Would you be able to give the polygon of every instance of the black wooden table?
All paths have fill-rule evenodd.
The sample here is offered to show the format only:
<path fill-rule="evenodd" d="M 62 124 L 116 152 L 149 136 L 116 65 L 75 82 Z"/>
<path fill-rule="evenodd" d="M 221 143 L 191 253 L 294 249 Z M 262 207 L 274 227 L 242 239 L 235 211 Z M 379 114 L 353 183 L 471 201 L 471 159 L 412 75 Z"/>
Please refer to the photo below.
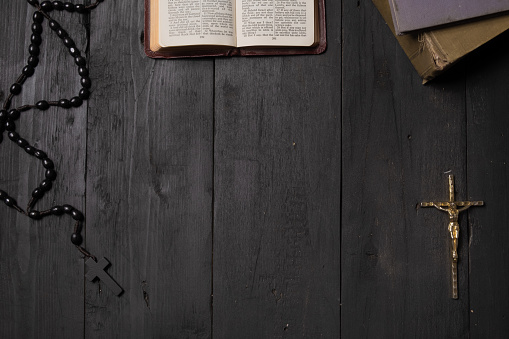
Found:
<path fill-rule="evenodd" d="M 93 82 L 91 98 L 81 108 L 26 112 L 18 123 L 20 134 L 50 155 L 59 171 L 54 187 L 39 203 L 41 208 L 68 202 L 86 213 L 84 237 L 89 250 L 112 261 L 108 271 L 126 290 L 119 298 L 101 284 L 86 282 L 84 260 L 70 242 L 73 224 L 68 217 L 53 217 L 35 221 L 0 205 L 0 338 L 411 338 L 501 338 L 509 336 L 509 209 L 509 35 L 504 35 L 480 49 L 435 81 L 423 87 L 413 68 L 370 1 L 326 1 L 328 50 L 321 56 L 211 58 L 162 61 L 147 58 L 143 52 L 143 0 L 105 1 L 90 15 L 53 13 L 86 53 Z M 71 57 L 45 23 L 40 65 L 13 104 L 34 103 L 43 98 L 57 99 L 77 95 L 79 77 Z M 33 8 L 22 0 L 2 2 L 1 21 L 0 82 L 3 100 L 26 62 Z M 447 174 L 455 174 L 458 199 L 484 200 L 486 204 L 460 215 L 459 301 L 450 299 L 449 238 L 445 213 L 417 207 L 420 201 L 447 198 Z M 0 146 L 0 189 L 8 191 L 24 206 L 43 176 L 42 165 L 6 140 Z"/>

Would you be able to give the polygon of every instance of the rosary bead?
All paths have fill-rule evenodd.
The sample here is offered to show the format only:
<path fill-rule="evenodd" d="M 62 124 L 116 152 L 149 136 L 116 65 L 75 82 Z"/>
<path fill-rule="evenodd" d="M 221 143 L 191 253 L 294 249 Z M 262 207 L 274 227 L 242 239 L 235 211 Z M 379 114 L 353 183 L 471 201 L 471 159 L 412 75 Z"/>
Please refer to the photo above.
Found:
<path fill-rule="evenodd" d="M 8 112 L 8 117 L 14 121 L 18 119 L 19 119 L 20 115 L 20 113 L 17 109 L 13 109 Z"/>
<path fill-rule="evenodd" d="M 78 247 L 84 241 L 80 231 L 81 227 L 80 223 L 85 219 L 83 213 L 69 205 L 56 206 L 46 211 L 40 211 L 32 210 L 37 200 L 43 197 L 45 193 L 51 189 L 54 181 L 57 177 L 53 161 L 48 158 L 46 153 L 32 146 L 16 132 L 16 122 L 28 110 L 35 108 L 43 111 L 57 105 L 64 108 L 77 107 L 81 106 L 84 100 L 88 99 L 90 95 L 89 89 L 92 84 L 86 64 L 86 59 L 81 54 L 75 43 L 57 21 L 51 19 L 47 13 L 56 10 L 65 10 L 69 12 L 87 13 L 104 0 L 84 1 L 89 5 L 81 4 L 74 4 L 70 2 L 39 0 L 27 0 L 28 4 L 36 7 L 31 28 L 30 44 L 28 49 L 29 57 L 26 64 L 17 80 L 9 89 L 10 93 L 5 100 L 4 109 L 0 109 L 0 144 L 4 137 L 2 132 L 6 132 L 9 138 L 29 154 L 34 156 L 41 160 L 45 169 L 45 178 L 36 189 L 32 190 L 32 199 L 29 203 L 26 211 L 19 207 L 15 199 L 9 196 L 4 191 L 0 190 L 0 198 L 7 206 L 11 207 L 35 220 L 40 219 L 50 214 L 56 215 L 69 214 L 77 222 L 70 241 Z M 35 73 L 35 69 L 39 63 L 39 56 L 41 52 L 41 46 L 43 39 L 41 35 L 44 30 L 42 24 L 45 18 L 49 20 L 48 25 L 57 35 L 68 49 L 71 55 L 75 58 L 75 62 L 79 68 L 81 88 L 78 95 L 68 100 L 63 98 L 57 102 L 53 101 L 40 100 L 34 105 L 24 105 L 10 110 L 13 96 L 21 94 L 24 82 Z M 86 255 L 91 256 L 84 248 L 77 248 Z"/>
<path fill-rule="evenodd" d="M 37 22 L 34 22 L 31 27 L 33 33 L 36 34 L 41 34 L 43 30 L 41 24 Z"/>
<path fill-rule="evenodd" d="M 40 189 L 46 192 L 50 190 L 51 190 L 52 186 L 52 181 L 48 180 L 43 180 L 39 186 Z"/>
<path fill-rule="evenodd" d="M 50 28 L 54 31 L 55 31 L 60 28 L 60 27 L 59 23 L 54 20 L 50 20 L 48 24 Z"/>
<path fill-rule="evenodd" d="M 7 206 L 12 207 L 16 205 L 17 205 L 17 203 L 15 199 L 10 197 L 6 197 L 5 199 L 4 197 L 4 202 Z"/>
<path fill-rule="evenodd" d="M 49 12 L 53 10 L 53 6 L 51 2 L 49 1 L 43 1 L 40 5 L 42 11 Z"/>
<path fill-rule="evenodd" d="M 39 188 L 36 188 L 32 193 L 32 197 L 35 199 L 39 199 L 43 197 L 45 192 L 45 191 Z"/>
<path fill-rule="evenodd" d="M 16 142 L 19 138 L 19 134 L 16 132 L 12 131 L 8 133 L 8 136 L 11 141 Z"/>
<path fill-rule="evenodd" d="M 69 37 L 68 36 L 64 38 L 63 37 L 63 42 L 66 47 L 71 48 L 69 47 L 74 47 L 75 45 L 74 41 Z"/>
<path fill-rule="evenodd" d="M 33 21 L 37 23 L 42 23 L 44 19 L 44 16 L 40 11 L 36 11 L 33 15 Z"/>
<path fill-rule="evenodd" d="M 40 150 L 36 150 L 35 149 L 34 154 L 37 158 L 42 160 L 46 158 L 47 158 L 47 157 L 46 153 Z"/>
<path fill-rule="evenodd" d="M 4 125 L 5 126 L 5 130 L 10 131 L 15 131 L 16 127 L 15 123 L 11 119 L 7 119 Z"/>
<path fill-rule="evenodd" d="M 51 213 L 55 215 L 62 215 L 64 213 L 64 209 L 63 206 L 53 206 L 55 207 L 51 208 Z"/>
<path fill-rule="evenodd" d="M 25 76 L 29 77 L 33 75 L 35 70 L 32 66 L 28 65 L 23 68 L 22 72 Z"/>
<path fill-rule="evenodd" d="M 75 8 L 76 12 L 80 13 L 84 13 L 86 12 L 86 8 L 85 5 L 81 4 L 75 4 Z"/>
<path fill-rule="evenodd" d="M 52 4 L 54 9 L 57 10 L 63 10 L 64 8 L 64 4 L 60 1 L 53 1 Z"/>
<path fill-rule="evenodd" d="M 73 3 L 67 2 L 65 3 L 64 4 L 64 9 L 69 12 L 74 12 L 75 8 L 75 5 Z"/>
<path fill-rule="evenodd" d="M 90 95 L 90 91 L 86 88 L 82 88 L 79 93 L 79 97 L 84 100 L 87 100 L 88 99 Z"/>
<path fill-rule="evenodd" d="M 22 88 L 20 84 L 18 83 L 14 83 L 10 88 L 10 93 L 13 93 L 11 94 L 16 95 L 20 93 Z"/>
<path fill-rule="evenodd" d="M 83 57 L 79 55 L 78 55 L 76 56 L 75 57 L 75 61 L 76 65 L 80 66 L 81 67 L 85 66 L 86 64 L 86 59 Z"/>
<path fill-rule="evenodd" d="M 36 103 L 36 107 L 41 110 L 45 110 L 49 109 L 50 106 L 48 102 L 44 100 L 42 100 Z"/>
<path fill-rule="evenodd" d="M 89 74 L 89 70 L 85 67 L 79 67 L 78 70 L 79 75 L 82 76 L 88 76 Z"/>
<path fill-rule="evenodd" d="M 59 106 L 64 108 L 68 108 L 72 107 L 72 106 L 69 100 L 65 99 L 60 99 L 59 102 Z"/>
<path fill-rule="evenodd" d="M 76 58 L 80 56 L 81 54 L 80 52 L 76 47 L 72 46 L 70 47 L 69 48 L 69 52 L 71 55 L 72 56 Z"/>
<path fill-rule="evenodd" d="M 31 42 L 34 44 L 39 46 L 41 44 L 42 40 L 41 35 L 39 34 L 35 34 L 35 33 L 31 35 Z"/>
<path fill-rule="evenodd" d="M 71 237 L 71 241 L 74 245 L 79 246 L 81 244 L 83 240 L 81 235 L 77 233 L 73 233 Z"/>
<path fill-rule="evenodd" d="M 54 181 L 56 178 L 57 174 L 55 170 L 51 169 L 47 169 L 45 173 L 45 177 L 49 180 Z"/>
<path fill-rule="evenodd" d="M 79 97 L 72 97 L 70 101 L 72 106 L 74 107 L 78 107 L 82 105 L 83 104 L 83 100 Z"/>
<path fill-rule="evenodd" d="M 49 169 L 54 169 L 54 164 L 52 160 L 48 158 L 44 158 L 42 161 L 43 165 L 44 168 Z"/>
<path fill-rule="evenodd" d="M 24 139 L 23 138 L 19 138 L 17 141 L 17 145 L 23 148 L 28 145 L 28 142 Z"/>
<path fill-rule="evenodd" d="M 35 44 L 30 44 L 29 49 L 29 54 L 33 56 L 38 56 L 40 53 L 40 48 Z"/>
<path fill-rule="evenodd" d="M 91 79 L 88 77 L 82 77 L 80 81 L 81 84 L 84 88 L 88 88 L 87 89 L 91 87 Z"/>
<path fill-rule="evenodd" d="M 29 217 L 32 219 L 37 220 L 41 219 L 41 215 L 39 211 L 30 211 L 29 213 Z"/>
<path fill-rule="evenodd" d="M 72 218 L 77 221 L 83 221 L 84 219 L 84 215 L 79 211 L 75 209 L 73 209 L 71 213 Z"/>
<path fill-rule="evenodd" d="M 27 63 L 29 66 L 36 67 L 38 65 L 39 61 L 38 57 L 33 55 L 31 55 L 28 59 Z"/>
<path fill-rule="evenodd" d="M 64 29 L 60 28 L 56 30 L 57 36 L 62 39 L 66 37 L 68 37 L 68 33 Z"/>
<path fill-rule="evenodd" d="M 27 145 L 29 146 L 25 146 L 24 148 L 25 152 L 29 154 L 30 155 L 34 155 L 34 154 L 36 150 L 34 147 Z"/>

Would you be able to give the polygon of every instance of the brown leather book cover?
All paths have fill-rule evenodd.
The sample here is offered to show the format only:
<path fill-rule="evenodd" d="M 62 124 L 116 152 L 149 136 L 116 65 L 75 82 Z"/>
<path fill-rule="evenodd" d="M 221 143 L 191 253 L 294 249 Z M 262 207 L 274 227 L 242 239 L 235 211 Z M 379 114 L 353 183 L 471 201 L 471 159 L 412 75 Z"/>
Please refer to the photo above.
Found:
<path fill-rule="evenodd" d="M 202 49 L 198 49 L 194 51 L 170 51 L 158 52 L 150 50 L 150 0 L 145 0 L 145 7 L 144 42 L 145 53 L 148 57 L 155 58 L 168 58 L 202 57 L 225 56 L 250 56 L 273 55 L 288 55 L 311 54 L 319 54 L 324 52 L 326 48 L 326 37 L 325 0 L 318 0 L 319 22 L 319 42 L 311 47 L 238 47 L 212 46 L 206 50 Z"/>

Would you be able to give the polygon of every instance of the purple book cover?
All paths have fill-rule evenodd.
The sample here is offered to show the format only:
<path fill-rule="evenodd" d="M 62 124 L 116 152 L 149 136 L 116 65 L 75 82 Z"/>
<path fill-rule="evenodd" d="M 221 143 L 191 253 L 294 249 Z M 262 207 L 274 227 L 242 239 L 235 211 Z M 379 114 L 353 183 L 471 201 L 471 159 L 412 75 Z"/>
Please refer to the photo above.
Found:
<path fill-rule="evenodd" d="M 390 5 L 396 32 L 400 34 L 412 31 L 419 30 L 464 20 L 497 13 L 509 10 L 509 0 L 389 0 Z"/>

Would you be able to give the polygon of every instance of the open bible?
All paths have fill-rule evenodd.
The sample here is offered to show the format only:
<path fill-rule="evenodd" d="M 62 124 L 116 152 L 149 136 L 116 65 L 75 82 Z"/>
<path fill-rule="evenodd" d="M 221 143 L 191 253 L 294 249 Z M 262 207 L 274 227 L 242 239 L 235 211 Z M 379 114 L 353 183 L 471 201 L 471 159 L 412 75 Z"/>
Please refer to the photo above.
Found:
<path fill-rule="evenodd" d="M 325 50 L 326 45 L 324 0 L 145 0 L 145 51 L 148 56 L 158 58 L 205 56 L 310 54 L 319 54 Z"/>

